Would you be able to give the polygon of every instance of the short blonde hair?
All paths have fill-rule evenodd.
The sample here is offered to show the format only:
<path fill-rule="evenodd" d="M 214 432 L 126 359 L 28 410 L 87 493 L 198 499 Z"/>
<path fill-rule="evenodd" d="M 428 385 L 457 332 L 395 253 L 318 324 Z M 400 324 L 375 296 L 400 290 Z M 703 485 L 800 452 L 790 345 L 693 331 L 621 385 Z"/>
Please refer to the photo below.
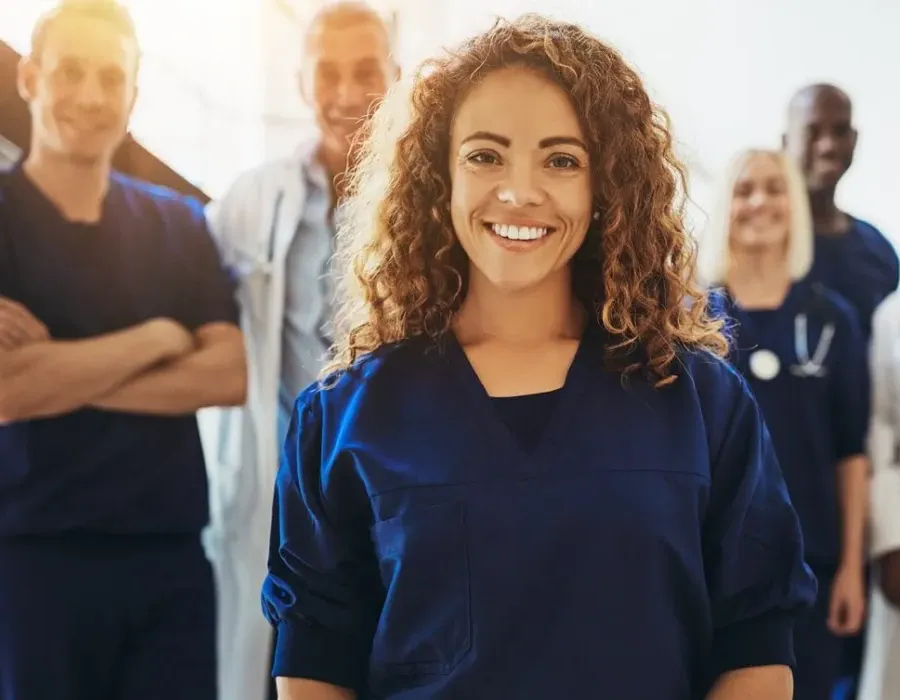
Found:
<path fill-rule="evenodd" d="M 54 8 L 49 10 L 39 17 L 32 30 L 30 56 L 35 60 L 40 60 L 46 44 L 48 35 L 55 25 L 79 19 L 93 19 L 106 22 L 113 26 L 118 32 L 137 45 L 140 53 L 140 49 L 135 24 L 128 8 L 116 0 L 61 0 Z"/>
<path fill-rule="evenodd" d="M 785 178 L 790 214 L 787 251 L 788 267 L 792 280 L 797 281 L 803 279 L 808 273 L 813 262 L 814 234 L 807 190 L 802 176 L 796 165 L 781 151 L 763 149 L 748 149 L 737 154 L 732 160 L 724 176 L 717 187 L 712 211 L 699 246 L 698 257 L 698 271 L 702 281 L 709 285 L 722 285 L 726 280 L 730 265 L 730 242 L 731 212 L 735 186 L 741 173 L 751 159 L 761 156 L 770 157 L 777 162 Z"/>

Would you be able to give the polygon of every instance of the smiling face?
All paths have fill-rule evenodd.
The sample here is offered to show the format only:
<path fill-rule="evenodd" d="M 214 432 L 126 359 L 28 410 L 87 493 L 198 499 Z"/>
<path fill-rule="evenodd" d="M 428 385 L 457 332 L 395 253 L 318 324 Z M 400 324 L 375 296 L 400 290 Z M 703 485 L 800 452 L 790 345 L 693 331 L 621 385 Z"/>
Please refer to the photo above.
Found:
<path fill-rule="evenodd" d="M 857 133 L 852 124 L 852 105 L 846 95 L 834 88 L 821 87 L 802 93 L 791 106 L 788 129 L 785 139 L 786 149 L 800 168 L 811 192 L 834 189 L 852 164 L 857 140 Z"/>
<path fill-rule="evenodd" d="M 68 17 L 48 28 L 41 54 L 23 60 L 20 66 L 19 81 L 21 94 L 29 104 L 32 118 L 33 143 L 36 148 L 45 149 L 79 162 L 92 163 L 109 161 L 124 137 L 136 95 L 136 79 L 138 64 L 138 48 L 136 42 L 111 23 L 98 18 L 84 17 Z"/>
<path fill-rule="evenodd" d="M 468 94 L 457 109 L 451 132 L 450 157 L 451 181 L 451 214 L 455 233 L 470 262 L 470 275 L 481 277 L 497 288 L 516 290 L 535 286 L 554 276 L 567 273 L 568 266 L 585 239 L 592 215 L 592 195 L 589 153 L 577 115 L 566 93 L 550 80 L 534 72 L 519 68 L 506 68 L 491 73 Z"/>
<path fill-rule="evenodd" d="M 755 251 L 778 249 L 786 250 L 791 222 L 790 199 L 785 174 L 775 158 L 766 154 L 756 154 L 749 157 L 735 183 L 732 199 L 730 230 L 730 243 L 733 249 Z"/>
<path fill-rule="evenodd" d="M 322 145 L 334 159 L 347 158 L 354 138 L 373 106 L 385 93 L 397 76 L 397 69 L 391 58 L 387 30 L 376 17 L 366 17 L 354 21 L 352 17 L 344 23 L 338 21 L 324 22 L 311 33 L 307 46 L 301 85 L 303 93 L 313 108 L 322 139 Z"/>

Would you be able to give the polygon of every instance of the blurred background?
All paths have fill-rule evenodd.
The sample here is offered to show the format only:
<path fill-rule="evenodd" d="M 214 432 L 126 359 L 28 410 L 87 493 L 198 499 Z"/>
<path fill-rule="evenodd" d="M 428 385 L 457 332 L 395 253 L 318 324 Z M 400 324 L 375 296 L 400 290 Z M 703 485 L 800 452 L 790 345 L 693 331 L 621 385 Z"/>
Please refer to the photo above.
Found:
<path fill-rule="evenodd" d="M 799 85 L 820 81 L 834 82 L 852 95 L 860 138 L 856 163 L 839 189 L 838 206 L 862 214 L 900 244 L 900 174 L 900 140 L 896 136 L 900 99 L 892 69 L 900 65 L 896 28 L 900 26 L 900 2 L 893 0 L 759 0 L 611 0 L 590 4 L 579 0 L 382 0 L 373 3 L 393 20 L 401 66 L 407 72 L 442 47 L 489 25 L 493 18 L 535 11 L 578 22 L 618 47 L 646 79 L 655 99 L 670 112 L 683 157 L 691 167 L 692 224 L 701 230 L 712 179 L 733 151 L 751 145 L 774 146 L 779 143 L 788 98 Z M 319 0 L 126 0 L 134 15 L 145 53 L 132 134 L 152 155 L 209 196 L 218 196 L 241 172 L 271 158 L 289 153 L 313 125 L 296 89 L 296 69 L 303 28 Z M 26 49 L 35 18 L 54 3 L 43 0 L 0 0 L 0 40 L 18 53 Z M 3 51 L 0 117 L 0 158 L 13 156 L 24 124 L 14 122 L 12 105 L 14 53 Z"/>

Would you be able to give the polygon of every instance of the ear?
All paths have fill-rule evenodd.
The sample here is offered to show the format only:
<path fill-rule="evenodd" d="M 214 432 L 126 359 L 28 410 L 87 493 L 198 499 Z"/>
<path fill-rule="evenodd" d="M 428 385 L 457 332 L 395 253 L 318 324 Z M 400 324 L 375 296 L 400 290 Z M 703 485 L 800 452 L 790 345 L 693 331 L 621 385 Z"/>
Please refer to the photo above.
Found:
<path fill-rule="evenodd" d="M 128 116 L 131 117 L 137 102 L 140 92 L 140 80 L 143 64 L 141 54 L 135 45 L 136 56 L 134 68 L 132 77 L 133 81 L 132 94 L 131 102 L 128 108 Z"/>
<path fill-rule="evenodd" d="M 35 97 L 36 93 L 38 70 L 37 64 L 28 56 L 23 56 L 19 62 L 17 68 L 17 90 L 19 95 L 25 103 L 30 103 Z"/>
<path fill-rule="evenodd" d="M 296 72 L 296 80 L 299 94 L 302 100 L 306 105 L 310 106 L 312 103 L 304 70 L 302 67 Z"/>
<path fill-rule="evenodd" d="M 394 76 L 394 81 L 399 82 L 402 77 L 402 71 L 398 63 L 392 61 L 393 70 Z"/>
<path fill-rule="evenodd" d="M 128 110 L 129 119 L 130 118 L 134 110 L 140 91 L 139 87 L 136 85 L 134 89 L 133 96 L 130 104 Z"/>
<path fill-rule="evenodd" d="M 859 134 L 858 130 L 854 128 L 852 131 L 852 135 L 851 139 L 852 141 L 851 147 L 851 151 L 855 151 L 856 147 L 857 147 Z"/>
<path fill-rule="evenodd" d="M 786 132 L 782 134 L 781 139 L 781 147 L 783 151 L 786 151 L 788 146 L 788 139 L 787 134 Z"/>

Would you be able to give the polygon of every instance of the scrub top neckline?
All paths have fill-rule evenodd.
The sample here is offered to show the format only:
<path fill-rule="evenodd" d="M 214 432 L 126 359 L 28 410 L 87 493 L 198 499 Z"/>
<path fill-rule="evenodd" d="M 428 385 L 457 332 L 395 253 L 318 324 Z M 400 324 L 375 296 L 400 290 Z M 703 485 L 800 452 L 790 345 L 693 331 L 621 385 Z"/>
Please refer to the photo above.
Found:
<path fill-rule="evenodd" d="M 790 318 L 793 324 L 791 312 L 801 309 L 806 299 L 806 285 L 794 283 L 789 289 L 783 301 L 778 307 L 763 309 L 744 309 L 728 292 L 727 297 L 728 311 L 737 326 L 736 330 L 740 351 L 750 351 L 756 349 L 772 349 L 764 345 L 760 345 L 761 328 L 756 326 Z"/>
<path fill-rule="evenodd" d="M 560 452 L 566 445 L 566 436 L 572 428 L 581 397 L 587 387 L 592 353 L 602 346 L 593 340 L 601 331 L 596 321 L 589 319 L 567 372 L 563 386 L 556 390 L 558 398 L 549 416 L 542 434 L 533 450 L 525 450 L 497 410 L 493 397 L 489 395 L 453 331 L 447 331 L 448 361 L 457 385 L 461 385 L 472 410 L 467 412 L 471 419 L 477 422 L 487 445 L 505 461 L 511 458 L 519 470 L 529 476 L 533 476 L 560 460 Z"/>
<path fill-rule="evenodd" d="M 24 169 L 22 161 L 9 171 L 18 181 L 14 186 L 20 187 L 20 193 L 26 197 L 29 205 L 39 207 L 43 214 L 50 217 L 54 223 L 71 231 L 95 231 L 101 229 L 109 220 L 116 189 L 115 179 L 111 176 L 103 199 L 100 218 L 94 222 L 77 221 L 66 218 L 54 201 L 28 176 Z"/>

